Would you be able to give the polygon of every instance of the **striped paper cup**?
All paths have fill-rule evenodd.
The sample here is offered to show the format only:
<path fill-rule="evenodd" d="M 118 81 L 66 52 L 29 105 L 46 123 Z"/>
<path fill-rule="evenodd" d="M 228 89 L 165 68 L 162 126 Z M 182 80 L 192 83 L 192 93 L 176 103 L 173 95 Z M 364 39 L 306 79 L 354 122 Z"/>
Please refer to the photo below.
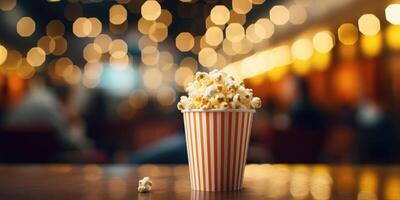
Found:
<path fill-rule="evenodd" d="M 207 191 L 231 191 L 238 190 L 242 187 L 244 169 L 246 162 L 248 145 L 251 129 L 253 114 L 256 110 L 244 109 L 236 109 L 234 110 L 209 110 L 205 111 L 201 110 L 182 111 L 184 118 L 186 140 L 188 156 L 191 187 L 194 190 Z"/>

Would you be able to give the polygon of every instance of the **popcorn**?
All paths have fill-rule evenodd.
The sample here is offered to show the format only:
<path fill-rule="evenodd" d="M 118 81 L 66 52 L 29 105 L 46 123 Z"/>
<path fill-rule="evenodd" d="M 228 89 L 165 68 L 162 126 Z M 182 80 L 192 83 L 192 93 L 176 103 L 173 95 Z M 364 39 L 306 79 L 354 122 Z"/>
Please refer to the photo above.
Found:
<path fill-rule="evenodd" d="M 152 182 L 149 177 L 145 177 L 141 180 L 139 180 L 138 192 L 139 191 L 141 193 L 145 193 L 150 192 L 152 184 Z"/>
<path fill-rule="evenodd" d="M 261 107 L 261 99 L 257 97 L 253 97 L 253 90 L 244 87 L 244 83 L 240 80 L 236 80 L 231 76 L 222 71 L 214 70 L 209 73 L 201 72 L 197 72 L 193 81 L 187 85 L 185 90 L 188 94 L 188 96 L 182 96 L 176 107 L 180 110 L 185 110 L 200 109 L 204 110 L 213 109 L 255 109 Z"/>

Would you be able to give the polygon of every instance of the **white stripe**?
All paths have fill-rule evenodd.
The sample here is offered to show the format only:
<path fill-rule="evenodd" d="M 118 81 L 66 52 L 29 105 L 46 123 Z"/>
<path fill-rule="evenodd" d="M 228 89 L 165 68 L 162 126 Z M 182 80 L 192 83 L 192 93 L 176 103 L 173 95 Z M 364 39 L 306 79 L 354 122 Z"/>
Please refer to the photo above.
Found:
<path fill-rule="evenodd" d="M 252 113 L 249 113 L 249 117 L 250 117 L 247 127 L 246 135 L 247 137 L 247 143 L 245 147 L 245 153 L 244 162 L 244 166 L 245 166 L 247 158 L 247 156 L 249 145 L 250 138 L 251 132 L 252 119 L 253 115 Z M 244 174 L 243 172 L 242 179 L 242 185 L 243 183 L 243 178 Z M 245 173 L 245 170 L 244 171 Z"/>
<path fill-rule="evenodd" d="M 217 115 L 217 149 L 216 151 L 218 164 L 217 169 L 218 169 L 217 172 L 217 190 L 220 190 L 221 180 L 221 175 L 220 171 L 221 167 L 221 133 L 221 113 L 218 112 Z"/>
<path fill-rule="evenodd" d="M 246 140 L 245 141 L 246 137 L 247 123 L 248 116 L 247 113 L 244 113 L 244 130 L 242 130 L 241 135 L 243 136 L 242 139 L 242 145 L 240 149 L 241 149 L 241 159 L 242 159 L 240 164 L 241 164 L 240 174 L 239 178 L 238 187 L 240 188 L 242 184 L 242 180 L 244 171 L 244 155 L 244 151 Z"/>
<path fill-rule="evenodd" d="M 194 112 L 190 113 L 191 121 L 191 127 L 192 147 L 193 153 L 192 151 L 193 159 L 193 166 L 194 164 L 193 170 L 193 174 L 195 178 L 194 177 L 195 183 L 195 189 L 197 190 L 199 186 L 198 179 L 199 178 L 196 178 L 198 173 L 197 165 L 196 145 L 195 136 L 196 136 L 195 131 L 196 127 L 196 123 L 194 119 Z"/>
<path fill-rule="evenodd" d="M 209 172 L 208 167 L 208 158 L 209 156 L 207 152 L 207 129 L 206 114 L 204 111 L 201 115 L 202 119 L 203 131 L 203 136 L 202 141 L 204 145 L 203 144 L 204 161 L 203 159 L 204 165 L 204 170 L 203 168 L 205 175 L 205 190 L 208 190 L 209 186 L 209 182 L 208 175 Z"/>
<path fill-rule="evenodd" d="M 231 147 L 229 151 L 230 151 L 230 164 L 229 162 L 230 168 L 230 175 L 229 190 L 233 190 L 234 178 L 234 158 L 234 154 L 235 148 L 234 150 L 235 142 L 235 136 L 236 132 L 235 128 L 236 122 L 235 124 L 236 118 L 236 113 L 234 112 L 232 112 L 232 116 L 231 131 L 230 135 L 231 133 L 230 143 Z"/>
<path fill-rule="evenodd" d="M 224 186 L 223 190 L 227 190 L 227 176 L 228 158 L 228 141 L 229 121 L 229 116 L 228 112 L 225 112 L 225 119 L 223 119 L 224 121 L 224 141 L 224 166 L 223 171 L 224 175 L 223 186 Z"/>
<path fill-rule="evenodd" d="M 190 157 L 191 157 L 189 148 L 191 147 L 189 147 L 190 143 L 189 145 L 188 134 L 189 134 L 188 131 L 188 126 L 187 122 L 188 124 L 187 117 L 186 118 L 187 114 L 187 113 L 183 113 L 184 121 L 185 138 L 186 142 L 187 152 L 188 156 L 189 172 L 191 188 L 193 188 L 192 180 L 193 180 L 192 174 L 191 171 L 191 166 Z"/>
<path fill-rule="evenodd" d="M 216 185 L 214 184 L 215 180 L 215 176 L 214 169 L 215 171 L 214 152 L 215 152 L 214 147 L 214 133 L 213 126 L 214 128 L 213 114 L 211 113 L 209 113 L 210 117 L 209 116 L 210 124 L 210 144 L 211 164 L 211 174 L 212 186 L 213 190 L 216 190 Z"/>
<path fill-rule="evenodd" d="M 197 143 L 197 152 L 198 172 L 200 173 L 198 173 L 200 177 L 198 177 L 200 184 L 198 188 L 200 190 L 201 190 L 204 183 L 203 177 L 202 174 L 203 174 L 202 167 L 202 162 L 203 162 L 201 158 L 202 158 L 201 146 L 200 121 L 200 116 L 199 112 L 196 112 L 196 120 L 197 118 L 196 125 L 196 135 L 195 135 Z"/>
<path fill-rule="evenodd" d="M 234 179 L 235 190 L 238 183 L 239 176 L 240 171 L 239 166 L 240 168 L 239 156 L 240 158 L 240 148 L 239 144 L 242 137 L 241 131 L 240 131 L 242 127 L 241 122 L 243 118 L 243 114 L 244 113 L 240 112 L 238 118 L 238 124 L 237 135 L 238 136 L 236 145 L 236 149 L 235 168 L 235 181 Z"/>

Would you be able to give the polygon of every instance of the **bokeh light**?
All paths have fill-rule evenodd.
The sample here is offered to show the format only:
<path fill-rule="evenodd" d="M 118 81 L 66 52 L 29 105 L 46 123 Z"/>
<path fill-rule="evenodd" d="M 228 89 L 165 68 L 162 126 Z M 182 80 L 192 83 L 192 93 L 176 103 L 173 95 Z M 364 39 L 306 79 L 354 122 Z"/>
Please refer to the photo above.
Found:
<path fill-rule="evenodd" d="M 159 3 L 157 1 L 153 0 L 149 0 L 144 2 L 141 7 L 141 14 L 144 19 L 152 21 L 157 19 L 161 14 L 161 7 Z"/>
<path fill-rule="evenodd" d="M 35 31 L 36 27 L 36 23 L 35 22 L 32 18 L 28 17 L 22 17 L 22 18 L 18 20 L 17 25 L 17 33 L 22 37 L 28 37 L 32 35 Z"/>
<path fill-rule="evenodd" d="M 313 39 L 313 43 L 314 49 L 318 52 L 322 53 L 326 53 L 328 52 L 333 48 L 334 44 L 334 38 L 331 32 L 327 31 L 321 31 L 314 35 Z"/>
<path fill-rule="evenodd" d="M 346 24 L 342 24 L 338 29 L 338 38 L 340 42 L 346 45 L 352 45 L 356 43 L 358 39 L 358 31 L 356 27 L 356 26 L 351 23 L 344 23 Z"/>
<path fill-rule="evenodd" d="M 264 39 L 269 38 L 273 35 L 274 31 L 274 26 L 270 20 L 266 18 L 262 18 L 258 20 L 257 20 L 255 24 L 254 25 L 254 32 L 257 37 Z"/>
<path fill-rule="evenodd" d="M 209 45 L 214 46 L 218 46 L 223 40 L 224 39 L 223 32 L 221 29 L 215 26 L 208 28 L 205 34 L 205 42 Z"/>
<path fill-rule="evenodd" d="M 90 63 L 94 63 L 99 61 L 102 55 L 100 46 L 94 43 L 91 43 L 87 45 L 86 46 L 83 50 L 83 56 L 86 61 Z"/>
<path fill-rule="evenodd" d="M 293 57 L 300 60 L 305 60 L 310 59 L 313 54 L 313 47 L 311 41 L 307 39 L 303 38 L 295 41 L 292 45 L 291 49 Z"/>
<path fill-rule="evenodd" d="M 223 25 L 227 23 L 229 21 L 230 17 L 230 13 L 228 9 L 223 5 L 218 5 L 213 7 L 210 14 L 210 18 L 213 23 L 217 25 Z"/>
<path fill-rule="evenodd" d="M 105 53 L 109 51 L 110 45 L 112 41 L 112 39 L 107 35 L 105 34 L 101 34 L 99 35 L 94 39 L 94 43 L 98 46 L 100 47 L 102 53 Z"/>
<path fill-rule="evenodd" d="M 386 7 L 385 12 L 386 20 L 392 24 L 396 25 L 400 25 L 400 4 L 396 3 L 398 4 L 392 4 Z"/>
<path fill-rule="evenodd" d="M 65 30 L 65 26 L 64 25 L 60 20 L 51 20 L 47 25 L 46 30 L 46 34 L 51 37 L 53 38 L 64 35 Z"/>
<path fill-rule="evenodd" d="M 76 19 L 73 24 L 73 33 L 78 37 L 83 38 L 81 37 L 86 37 L 91 33 L 92 29 L 92 24 L 88 18 L 82 17 L 80 17 Z"/>
<path fill-rule="evenodd" d="M 177 49 L 183 52 L 186 52 L 191 50 L 194 46 L 194 38 L 191 33 L 187 32 L 183 32 L 177 35 L 175 42 Z"/>
<path fill-rule="evenodd" d="M 215 63 L 216 65 L 217 59 L 217 54 L 214 49 L 210 48 L 204 48 L 199 52 L 198 57 L 200 64 L 201 64 L 206 67 L 212 67 Z"/>
<path fill-rule="evenodd" d="M 6 48 L 4 46 L 0 45 L 0 65 L 1 65 L 5 62 L 7 58 L 8 52 Z"/>
<path fill-rule="evenodd" d="M 35 67 L 41 66 L 45 61 L 46 57 L 46 54 L 44 50 L 39 47 L 34 47 L 29 50 L 26 57 L 27 62 L 31 65 Z"/>
<path fill-rule="evenodd" d="M 124 6 L 120 5 L 114 5 L 110 8 L 109 13 L 109 19 L 110 23 L 114 24 L 115 25 L 120 25 L 124 23 L 127 19 L 127 11 Z"/>
<path fill-rule="evenodd" d="M 228 25 L 225 31 L 226 37 L 229 41 L 234 42 L 240 42 L 245 36 L 245 31 L 242 25 L 238 23 L 232 23 Z"/>
<path fill-rule="evenodd" d="M 292 5 L 289 7 L 289 11 L 290 15 L 289 20 L 292 24 L 296 24 L 297 25 L 302 24 L 306 21 L 307 17 L 307 12 L 303 6 L 294 4 L 296 5 Z"/>
<path fill-rule="evenodd" d="M 0 3 L 0 10 L 5 11 L 9 11 L 15 8 L 17 2 L 15 1 L 17 0 L 1 0 Z"/>
<path fill-rule="evenodd" d="M 363 14 L 358 20 L 358 26 L 361 33 L 365 35 L 370 36 L 377 34 L 380 30 L 380 22 L 378 18 L 375 15 L 371 14 Z"/>
<path fill-rule="evenodd" d="M 161 42 L 165 40 L 167 38 L 168 34 L 168 28 L 165 24 L 157 22 L 151 25 L 149 31 L 149 38 L 154 41 L 157 42 Z"/>
<path fill-rule="evenodd" d="M 247 14 L 252 8 L 252 4 L 250 0 L 232 0 L 232 7 L 235 12 L 241 14 Z"/>
<path fill-rule="evenodd" d="M 286 24 L 289 20 L 290 19 L 290 15 L 289 11 L 285 6 L 281 5 L 277 5 L 272 7 L 269 14 L 270 14 L 270 18 L 273 23 L 277 25 L 282 25 Z"/>

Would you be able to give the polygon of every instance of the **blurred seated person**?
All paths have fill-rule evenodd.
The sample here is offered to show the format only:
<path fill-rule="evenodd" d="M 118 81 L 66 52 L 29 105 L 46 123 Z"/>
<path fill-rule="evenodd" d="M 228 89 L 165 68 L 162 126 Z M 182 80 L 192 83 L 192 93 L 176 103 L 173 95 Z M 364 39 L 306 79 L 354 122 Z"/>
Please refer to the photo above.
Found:
<path fill-rule="evenodd" d="M 13 108 L 6 115 L 4 121 L 4 127 L 31 127 L 37 125 L 50 127 L 55 136 L 58 144 L 57 145 L 60 152 L 75 151 L 81 151 L 90 150 L 92 146 L 91 142 L 85 137 L 84 132 L 85 130 L 84 125 L 80 119 L 76 108 L 72 102 L 72 91 L 66 86 L 54 86 L 51 88 L 49 82 L 44 81 L 41 77 L 37 76 L 29 81 L 28 90 L 25 97 Z"/>

